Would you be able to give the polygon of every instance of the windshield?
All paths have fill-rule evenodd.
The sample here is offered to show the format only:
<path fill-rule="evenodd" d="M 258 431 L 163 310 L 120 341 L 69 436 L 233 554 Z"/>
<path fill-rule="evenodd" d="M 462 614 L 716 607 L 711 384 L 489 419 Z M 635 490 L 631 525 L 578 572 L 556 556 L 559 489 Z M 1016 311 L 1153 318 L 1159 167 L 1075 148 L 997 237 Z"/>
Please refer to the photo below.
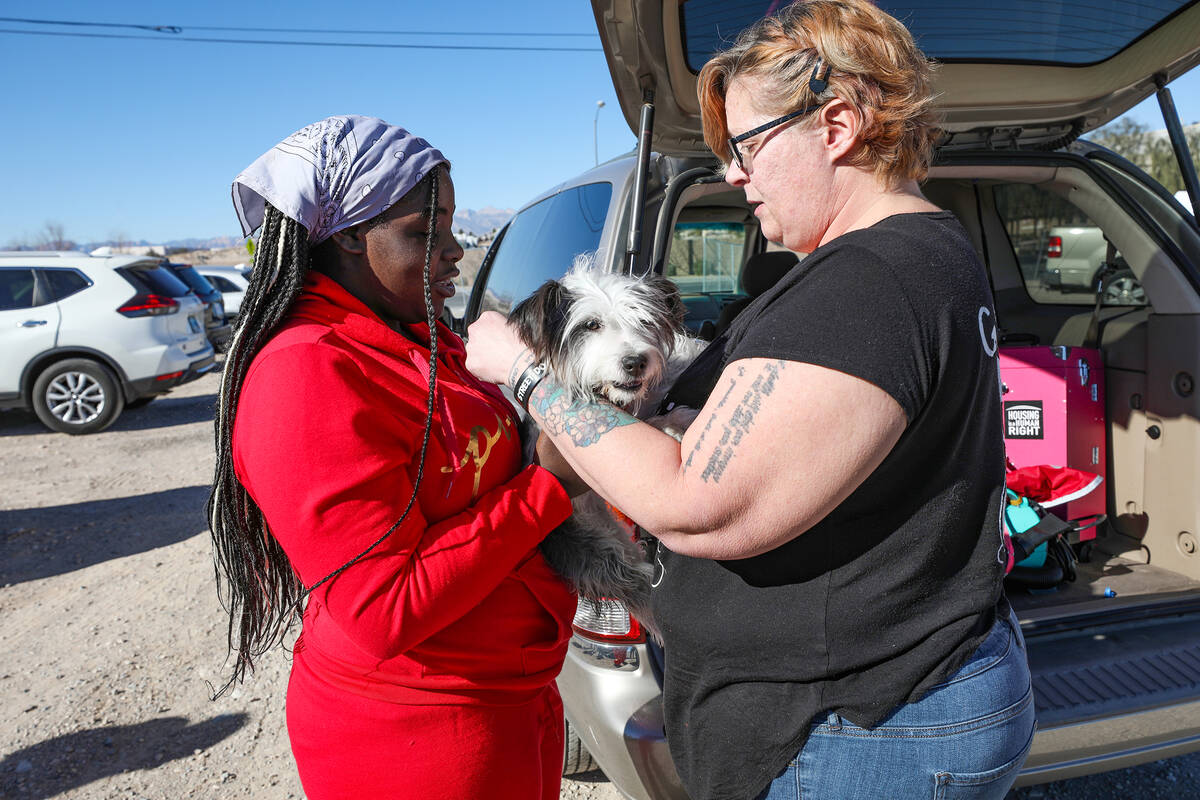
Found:
<path fill-rule="evenodd" d="M 907 25 L 925 54 L 939 61 L 1030 62 L 1079 66 L 1099 62 L 1111 57 L 1184 8 L 1194 4 L 1195 0 L 1143 0 L 1133 3 L 1122 0 L 1062 0 L 1047 2 L 1036 0 L 1005 0 L 989 3 L 934 0 L 907 3 L 882 1 L 877 4 Z M 729 47 L 742 29 L 787 4 L 778 0 L 686 0 L 681 7 L 681 24 L 688 65 L 696 73 L 713 54 Z"/>
<path fill-rule="evenodd" d="M 171 297 L 182 297 L 188 295 L 190 288 L 168 269 L 160 266 L 147 268 L 135 267 L 120 268 L 116 270 L 141 292 L 159 294 Z"/>

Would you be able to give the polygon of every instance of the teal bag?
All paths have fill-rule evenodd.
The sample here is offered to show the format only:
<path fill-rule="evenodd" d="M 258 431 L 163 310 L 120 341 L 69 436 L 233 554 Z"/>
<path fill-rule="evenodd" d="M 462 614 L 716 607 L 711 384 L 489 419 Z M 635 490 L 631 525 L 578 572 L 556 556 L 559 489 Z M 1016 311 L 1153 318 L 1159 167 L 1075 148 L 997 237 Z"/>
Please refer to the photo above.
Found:
<path fill-rule="evenodd" d="M 1014 544 L 1014 559 L 1018 559 L 1014 566 L 1040 568 L 1045 564 L 1048 547 L 1045 539 L 1033 547 L 1031 551 L 1021 546 L 1028 541 L 1022 535 L 1033 530 L 1044 517 L 1031 503 L 1029 499 L 1018 495 L 1010 489 L 1006 489 L 1006 500 L 1003 514 L 1005 531 Z"/>

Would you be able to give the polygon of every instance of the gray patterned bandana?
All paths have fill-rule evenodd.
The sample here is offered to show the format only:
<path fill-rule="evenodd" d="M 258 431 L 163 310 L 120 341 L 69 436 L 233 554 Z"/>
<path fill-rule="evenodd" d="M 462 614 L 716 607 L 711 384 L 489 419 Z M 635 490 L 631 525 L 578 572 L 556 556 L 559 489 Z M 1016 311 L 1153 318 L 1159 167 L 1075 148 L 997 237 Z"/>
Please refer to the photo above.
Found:
<path fill-rule="evenodd" d="M 404 129 L 371 117 L 347 115 L 330 117 L 306 127 L 285 139 L 252 163 L 233 181 L 232 198 L 245 237 L 262 225 L 266 202 L 306 228 L 310 245 L 315 245 L 338 231 L 362 223 L 382 213 L 412 189 L 432 168 L 441 163 L 450 164 L 440 151 Z"/>

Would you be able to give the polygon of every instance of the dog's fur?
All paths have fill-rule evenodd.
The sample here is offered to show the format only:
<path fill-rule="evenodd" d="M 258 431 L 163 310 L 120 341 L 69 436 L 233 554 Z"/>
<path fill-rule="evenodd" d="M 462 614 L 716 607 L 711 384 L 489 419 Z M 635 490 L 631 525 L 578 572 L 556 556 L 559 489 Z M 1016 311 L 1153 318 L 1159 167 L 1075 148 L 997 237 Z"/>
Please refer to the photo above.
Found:
<path fill-rule="evenodd" d="M 683 325 L 684 306 L 673 283 L 662 277 L 637 278 L 595 270 L 589 258 L 581 258 L 561 281 L 549 281 L 512 311 L 510 318 L 538 360 L 547 364 L 551 375 L 573 400 L 606 401 L 644 419 L 653 414 L 673 381 L 707 344 L 688 335 Z M 541 550 L 549 565 L 584 597 L 595 602 L 605 597 L 620 600 L 648 631 L 659 637 L 650 609 L 650 581 L 653 571 L 644 553 L 598 494 L 589 491 L 574 499 L 574 515 L 543 540 Z M 522 432 L 528 459 L 538 436 L 536 427 L 528 417 Z M 678 438 L 683 432 L 671 428 L 673 421 L 664 420 L 659 426 Z"/>

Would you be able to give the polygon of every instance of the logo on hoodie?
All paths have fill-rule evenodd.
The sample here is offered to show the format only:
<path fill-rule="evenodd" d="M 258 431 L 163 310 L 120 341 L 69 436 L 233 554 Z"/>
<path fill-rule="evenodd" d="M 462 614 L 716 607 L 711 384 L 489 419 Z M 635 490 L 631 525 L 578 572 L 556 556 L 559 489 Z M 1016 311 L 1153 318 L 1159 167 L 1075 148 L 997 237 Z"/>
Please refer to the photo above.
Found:
<path fill-rule="evenodd" d="M 512 422 L 495 415 L 497 427 L 493 434 L 485 425 L 476 425 L 469 431 L 467 449 L 458 465 L 444 466 L 440 469 L 444 473 L 457 473 L 466 467 L 469 461 L 474 467 L 474 479 L 472 493 L 473 501 L 479 494 L 481 473 L 489 459 L 494 446 L 502 436 L 506 439 L 511 439 L 513 435 L 510 430 Z"/>

